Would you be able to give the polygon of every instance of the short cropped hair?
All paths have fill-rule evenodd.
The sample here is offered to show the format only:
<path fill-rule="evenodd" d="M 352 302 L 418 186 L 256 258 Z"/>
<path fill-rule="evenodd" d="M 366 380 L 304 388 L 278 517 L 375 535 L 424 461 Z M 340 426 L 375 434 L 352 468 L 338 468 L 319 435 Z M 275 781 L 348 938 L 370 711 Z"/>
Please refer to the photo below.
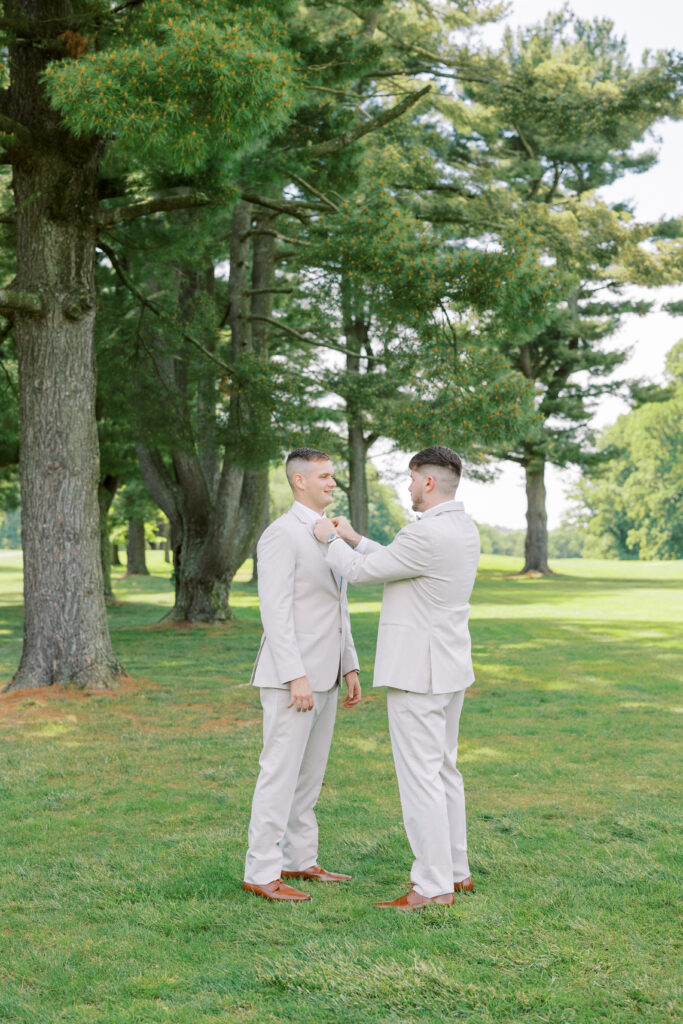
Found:
<path fill-rule="evenodd" d="M 307 463 L 321 461 L 330 461 L 330 456 L 326 453 L 320 450 L 306 447 L 301 447 L 294 450 L 288 454 L 285 465 L 287 477 L 291 487 L 294 474 L 301 472 L 304 468 L 303 463 Z"/>
<path fill-rule="evenodd" d="M 426 467 L 435 470 L 434 475 L 439 484 L 439 489 L 445 491 L 456 490 L 462 474 L 462 461 L 460 457 L 454 450 L 442 445 L 436 445 L 421 450 L 412 457 L 409 463 L 409 470 L 420 470 Z"/>

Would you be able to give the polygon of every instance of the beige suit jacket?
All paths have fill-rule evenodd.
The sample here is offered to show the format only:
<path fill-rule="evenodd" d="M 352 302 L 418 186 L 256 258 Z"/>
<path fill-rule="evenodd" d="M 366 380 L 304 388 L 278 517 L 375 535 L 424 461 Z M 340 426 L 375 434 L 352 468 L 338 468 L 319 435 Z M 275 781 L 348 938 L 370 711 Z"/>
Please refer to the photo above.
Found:
<path fill-rule="evenodd" d="M 462 502 L 448 501 L 428 510 L 420 520 L 403 528 L 388 547 L 369 541 L 362 555 L 339 540 L 329 545 L 327 560 L 331 568 L 353 584 L 385 583 L 378 635 L 373 686 L 388 686 L 420 693 L 446 693 L 464 689 L 474 681 L 468 620 L 470 595 L 474 584 L 480 551 L 479 535 L 475 525 L 465 513 Z"/>
<path fill-rule="evenodd" d="M 285 687 L 291 680 L 306 675 L 313 691 L 326 691 L 341 680 L 341 676 L 359 667 L 351 633 L 345 579 L 339 585 L 326 560 L 326 545 L 317 541 L 313 534 L 313 525 L 296 503 L 290 510 L 271 524 L 263 533 L 258 544 L 258 590 L 264 634 L 252 674 L 251 684 L 261 687 Z"/>

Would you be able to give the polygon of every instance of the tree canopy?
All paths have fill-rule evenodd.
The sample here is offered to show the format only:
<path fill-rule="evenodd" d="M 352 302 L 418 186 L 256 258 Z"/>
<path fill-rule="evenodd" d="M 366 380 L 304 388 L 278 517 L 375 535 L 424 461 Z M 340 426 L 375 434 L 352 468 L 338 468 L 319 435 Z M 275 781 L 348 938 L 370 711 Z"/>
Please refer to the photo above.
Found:
<path fill-rule="evenodd" d="M 653 390 L 649 400 L 618 419 L 616 423 L 601 433 L 599 448 L 609 455 L 609 461 L 581 481 L 576 492 L 584 510 L 582 518 L 593 547 L 608 556 L 625 558 L 672 559 L 683 558 L 683 340 L 669 352 L 667 359 L 668 384 L 660 389 L 659 401 Z"/>

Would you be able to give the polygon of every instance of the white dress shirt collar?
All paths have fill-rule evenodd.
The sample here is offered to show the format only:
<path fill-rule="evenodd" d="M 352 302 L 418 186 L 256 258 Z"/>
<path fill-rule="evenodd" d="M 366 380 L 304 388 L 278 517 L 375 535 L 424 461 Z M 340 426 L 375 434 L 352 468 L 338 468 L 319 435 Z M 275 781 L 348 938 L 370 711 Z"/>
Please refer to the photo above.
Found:
<path fill-rule="evenodd" d="M 299 513 L 303 512 L 313 525 L 319 519 L 324 517 L 323 514 L 319 513 L 300 502 L 296 501 L 294 503 Z"/>

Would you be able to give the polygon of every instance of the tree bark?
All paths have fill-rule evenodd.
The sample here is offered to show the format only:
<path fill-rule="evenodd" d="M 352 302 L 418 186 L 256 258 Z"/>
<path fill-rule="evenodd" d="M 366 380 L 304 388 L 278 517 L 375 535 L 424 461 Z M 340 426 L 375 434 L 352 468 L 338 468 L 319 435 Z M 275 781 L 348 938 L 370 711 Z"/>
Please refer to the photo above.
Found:
<path fill-rule="evenodd" d="M 263 507 L 262 518 L 258 533 L 255 539 L 252 556 L 252 575 L 249 583 L 253 585 L 258 585 L 258 560 L 257 545 L 261 535 L 269 524 L 270 516 L 270 510 L 269 489 L 267 486 Z"/>
<path fill-rule="evenodd" d="M 367 448 L 364 437 L 362 421 L 358 415 L 351 415 L 347 417 L 348 429 L 349 485 L 348 498 L 351 522 L 356 530 L 364 536 L 368 536 L 369 522 L 369 503 L 367 477 Z"/>
<path fill-rule="evenodd" d="M 38 47 L 19 46 L 11 50 L 10 114 L 28 127 L 32 137 L 11 149 L 17 232 L 17 289 L 42 297 L 42 312 L 16 311 L 15 335 L 18 352 L 21 437 L 20 466 L 25 609 L 24 644 L 19 668 L 8 688 L 17 689 L 64 683 L 107 689 L 122 670 L 111 648 L 104 603 L 98 502 L 99 456 L 95 416 L 94 319 L 94 230 L 99 144 L 75 140 L 60 126 L 58 114 L 50 109 L 39 81 L 45 59 Z M 48 25 L 61 25 L 70 6 L 57 0 L 40 4 L 18 0 L 14 8 L 40 36 L 48 33 Z"/>
<path fill-rule="evenodd" d="M 119 548 L 118 543 L 112 541 L 111 548 L 111 565 L 116 566 L 120 566 L 121 562 L 119 552 Z"/>
<path fill-rule="evenodd" d="M 170 520 L 176 586 L 175 605 L 164 621 L 221 622 L 233 617 L 228 598 L 233 577 L 251 551 L 261 525 L 268 484 L 268 466 L 248 466 L 244 450 L 253 413 L 248 400 L 236 387 L 231 395 L 227 424 L 223 424 L 222 461 L 218 456 L 217 431 L 210 424 L 216 422 L 216 374 L 211 364 L 200 365 L 196 399 L 184 387 L 184 374 L 178 374 L 178 359 L 174 360 L 174 376 L 163 370 L 167 387 L 174 387 L 186 410 L 185 420 L 189 425 L 195 420 L 201 425 L 191 445 L 187 438 L 173 449 L 170 467 L 157 449 L 137 447 L 143 476 L 151 495 Z M 231 360 L 236 366 L 245 353 L 265 354 L 267 343 L 266 328 L 260 324 L 252 330 L 251 314 L 272 308 L 272 296 L 266 294 L 274 260 L 274 238 L 264 231 L 255 233 L 253 264 L 251 248 L 252 209 L 249 203 L 240 200 L 236 205 L 231 228 L 230 281 Z M 199 294 L 211 291 L 214 272 L 183 270 L 184 303 L 188 311 Z M 216 336 L 202 339 L 209 351 L 215 349 Z M 191 403 L 196 400 L 199 416 L 192 416 Z M 269 222 L 275 214 L 263 213 L 262 218 Z"/>
<path fill-rule="evenodd" d="M 351 522 L 355 529 L 364 536 L 368 535 L 369 521 L 367 471 L 367 456 L 368 446 L 364 432 L 364 411 L 359 388 L 351 384 L 346 399 L 347 444 L 349 475 L 348 499 Z M 368 339 L 368 327 L 346 271 L 342 269 L 341 287 L 343 320 L 346 345 L 346 371 L 352 381 L 355 376 L 360 384 L 360 355 Z"/>
<path fill-rule="evenodd" d="M 98 495 L 100 530 L 100 554 L 103 577 L 103 591 L 106 603 L 113 603 L 114 597 L 111 580 L 112 550 L 109 533 L 108 515 L 118 487 L 118 478 L 111 476 L 107 476 L 99 483 Z"/>
<path fill-rule="evenodd" d="M 166 521 L 164 527 L 163 557 L 164 563 L 170 563 L 170 525 L 168 521 Z"/>
<path fill-rule="evenodd" d="M 150 575 L 146 565 L 145 546 L 145 530 L 143 521 L 132 517 L 128 522 L 127 562 L 126 576 L 137 575 Z"/>
<path fill-rule="evenodd" d="M 527 529 L 525 541 L 525 562 L 522 573 L 540 573 L 546 575 L 551 574 L 548 564 L 548 541 L 545 485 L 544 480 L 545 463 L 537 459 L 525 466 L 526 478 L 527 512 Z"/>

